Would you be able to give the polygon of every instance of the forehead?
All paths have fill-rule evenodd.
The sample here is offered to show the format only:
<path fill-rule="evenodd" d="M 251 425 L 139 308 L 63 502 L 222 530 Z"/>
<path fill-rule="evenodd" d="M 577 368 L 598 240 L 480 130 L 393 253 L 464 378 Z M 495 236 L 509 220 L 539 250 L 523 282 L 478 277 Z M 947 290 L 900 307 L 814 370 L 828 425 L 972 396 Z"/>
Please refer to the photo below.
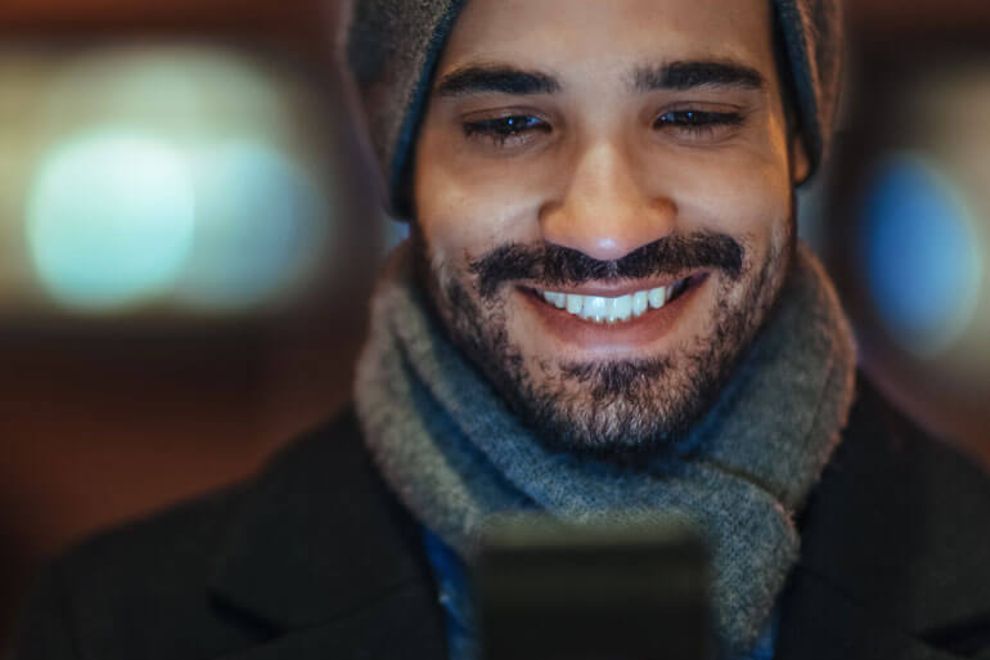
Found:
<path fill-rule="evenodd" d="M 712 59 L 746 64 L 766 73 L 769 79 L 773 73 L 772 14 L 769 0 L 469 0 L 454 28 L 440 64 L 441 73 L 472 63 L 495 62 L 565 72 L 576 67 L 591 66 L 597 68 L 624 67 L 645 61 L 674 61 L 692 59 Z"/>

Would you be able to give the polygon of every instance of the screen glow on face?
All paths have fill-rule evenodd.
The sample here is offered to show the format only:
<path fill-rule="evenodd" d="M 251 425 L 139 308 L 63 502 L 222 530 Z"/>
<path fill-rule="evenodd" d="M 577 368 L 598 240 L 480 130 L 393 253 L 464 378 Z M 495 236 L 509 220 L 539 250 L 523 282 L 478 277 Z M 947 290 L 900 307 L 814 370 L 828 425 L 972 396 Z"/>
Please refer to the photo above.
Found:
<path fill-rule="evenodd" d="M 416 244 L 430 274 L 427 286 L 452 337 L 529 422 L 560 443 L 593 448 L 645 446 L 675 435 L 699 414 L 761 322 L 780 289 L 791 256 L 793 183 L 800 174 L 786 132 L 766 3 L 746 0 L 729 21 L 722 3 L 711 0 L 623 0 L 611 3 L 477 1 L 469 4 L 456 25 L 440 64 L 417 146 L 414 187 Z"/>

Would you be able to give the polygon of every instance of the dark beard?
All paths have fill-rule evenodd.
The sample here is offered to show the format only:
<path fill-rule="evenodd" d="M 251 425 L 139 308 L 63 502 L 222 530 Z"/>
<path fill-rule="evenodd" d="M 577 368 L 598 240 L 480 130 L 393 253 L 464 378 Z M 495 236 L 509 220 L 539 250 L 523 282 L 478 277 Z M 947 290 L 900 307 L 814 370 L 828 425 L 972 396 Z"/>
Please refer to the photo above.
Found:
<path fill-rule="evenodd" d="M 708 410 L 777 299 L 793 252 L 793 230 L 788 237 L 785 250 L 773 250 L 763 264 L 748 263 L 744 246 L 729 236 L 706 233 L 666 237 L 614 262 L 600 262 L 578 252 L 556 246 L 500 246 L 470 264 L 471 286 L 445 272 L 444 264 L 430 264 L 428 247 L 415 230 L 413 239 L 421 281 L 425 284 L 437 315 L 460 350 L 482 372 L 506 403 L 540 440 L 552 448 L 592 454 L 615 460 L 636 460 L 640 456 L 675 446 L 702 414 Z M 725 302 L 736 284 L 746 286 L 740 305 L 716 308 L 711 332 L 675 354 L 641 359 L 552 364 L 547 360 L 538 360 L 539 383 L 526 368 L 524 358 L 509 339 L 504 304 L 498 293 L 515 281 L 526 280 L 555 285 L 578 285 L 589 280 L 610 281 L 676 274 L 705 267 L 721 274 L 717 299 Z"/>

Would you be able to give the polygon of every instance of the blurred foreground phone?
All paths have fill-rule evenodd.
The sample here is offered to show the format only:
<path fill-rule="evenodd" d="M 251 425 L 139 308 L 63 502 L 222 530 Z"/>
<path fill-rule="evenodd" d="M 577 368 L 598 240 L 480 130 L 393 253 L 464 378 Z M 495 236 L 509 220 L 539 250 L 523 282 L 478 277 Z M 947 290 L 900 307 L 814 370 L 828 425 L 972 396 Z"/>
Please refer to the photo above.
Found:
<path fill-rule="evenodd" d="M 676 520 L 660 523 L 569 525 L 544 517 L 510 517 L 494 523 L 487 531 L 472 570 L 484 660 L 709 660 L 714 657 L 710 622 L 708 553 L 701 537 L 690 525 Z"/>

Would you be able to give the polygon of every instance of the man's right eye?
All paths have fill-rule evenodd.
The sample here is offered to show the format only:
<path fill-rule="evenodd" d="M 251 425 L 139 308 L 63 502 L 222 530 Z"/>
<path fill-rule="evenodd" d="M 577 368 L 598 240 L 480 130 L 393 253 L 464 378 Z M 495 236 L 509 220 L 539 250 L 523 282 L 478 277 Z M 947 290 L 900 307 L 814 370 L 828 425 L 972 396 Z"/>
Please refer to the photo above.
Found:
<path fill-rule="evenodd" d="M 551 126 L 544 120 L 538 117 L 530 115 L 509 115 L 505 116 L 464 122 L 463 127 L 465 136 L 469 138 L 488 140 L 497 146 L 504 146 L 510 142 L 524 142 L 528 136 L 536 132 L 547 133 L 551 132 Z"/>

